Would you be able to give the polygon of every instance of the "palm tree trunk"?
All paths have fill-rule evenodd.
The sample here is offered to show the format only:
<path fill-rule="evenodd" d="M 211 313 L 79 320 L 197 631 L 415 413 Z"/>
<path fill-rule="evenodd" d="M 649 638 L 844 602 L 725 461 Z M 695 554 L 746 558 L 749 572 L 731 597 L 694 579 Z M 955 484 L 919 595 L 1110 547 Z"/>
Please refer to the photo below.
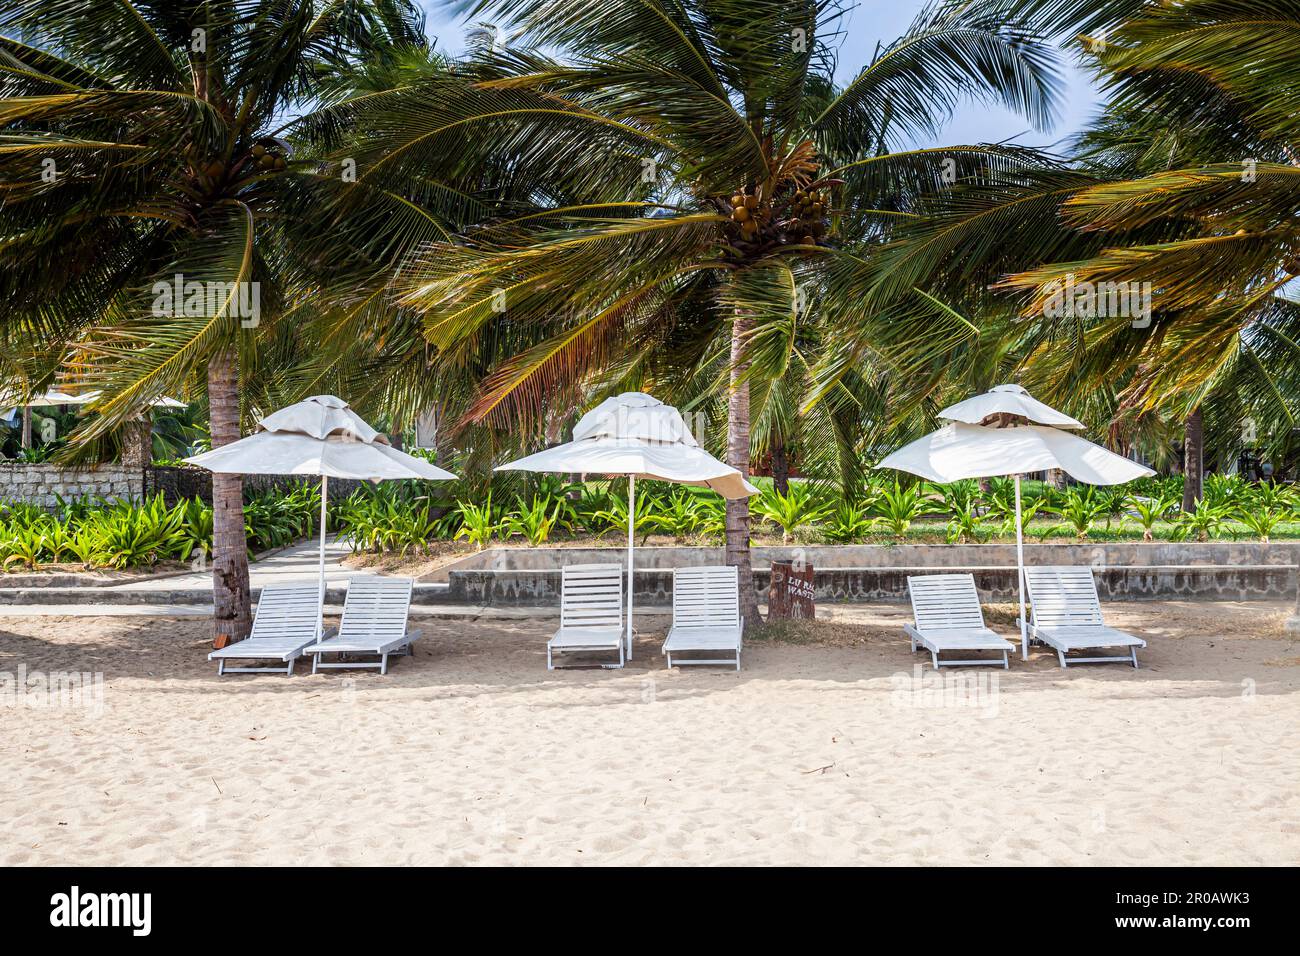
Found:
<path fill-rule="evenodd" d="M 752 318 L 738 311 L 733 319 L 730 380 L 728 395 L 728 430 L 727 463 L 738 470 L 747 478 L 749 474 L 750 436 L 750 387 L 745 377 L 749 364 L 745 356 L 748 335 L 753 323 Z M 741 613 L 748 627 L 761 622 L 755 589 L 750 548 L 750 514 L 748 497 L 726 502 L 726 563 L 737 567 Z"/>
<path fill-rule="evenodd" d="M 774 487 L 775 491 L 784 496 L 789 494 L 789 466 L 784 439 L 777 435 L 773 440 L 771 451 L 771 468 Z"/>
<path fill-rule="evenodd" d="M 251 600 L 242 497 L 242 476 L 214 474 L 212 481 L 213 518 L 213 566 L 214 634 L 225 634 L 235 641 L 244 639 L 251 629 Z M 213 449 L 239 439 L 240 431 L 237 364 L 234 349 L 225 349 L 213 356 L 208 368 L 208 386 L 210 429 Z"/>
<path fill-rule="evenodd" d="M 1203 420 L 1201 410 L 1198 406 L 1188 417 L 1185 423 L 1184 454 L 1184 485 L 1182 503 L 1182 511 L 1189 514 L 1194 513 L 1203 495 Z"/>
<path fill-rule="evenodd" d="M 133 419 L 124 424 L 121 431 L 121 461 L 124 466 L 143 469 L 149 465 L 152 457 L 152 421 L 146 417 L 141 419 Z"/>
<path fill-rule="evenodd" d="M 23 406 L 22 411 L 20 444 L 22 449 L 27 449 L 32 447 L 32 415 L 30 406 Z"/>

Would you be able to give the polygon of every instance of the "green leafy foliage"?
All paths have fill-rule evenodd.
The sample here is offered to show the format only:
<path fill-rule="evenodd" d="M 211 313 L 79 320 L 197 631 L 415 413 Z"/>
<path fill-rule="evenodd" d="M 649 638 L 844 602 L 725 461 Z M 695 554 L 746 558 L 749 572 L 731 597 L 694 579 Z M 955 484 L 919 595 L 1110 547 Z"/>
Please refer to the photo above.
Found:
<path fill-rule="evenodd" d="M 918 484 L 903 486 L 896 479 L 892 486 L 883 489 L 873 505 L 873 511 L 878 523 L 889 534 L 894 537 L 903 537 L 917 518 L 935 511 L 935 504 L 925 496 L 925 486 Z"/>
<path fill-rule="evenodd" d="M 1083 492 L 1073 488 L 1067 490 L 1059 500 L 1046 510 L 1063 518 L 1064 525 L 1071 529 L 1079 540 L 1086 539 L 1095 522 L 1108 514 L 1111 506 L 1109 499 L 1104 497 L 1095 487 L 1088 486 Z"/>
<path fill-rule="evenodd" d="M 560 521 L 560 516 L 563 510 L 563 500 L 535 496 L 530 503 L 525 503 L 522 499 L 518 499 L 518 509 L 506 518 L 505 527 L 508 535 L 521 535 L 534 547 L 540 546 L 548 541 L 552 532 Z"/>
<path fill-rule="evenodd" d="M 845 500 L 840 502 L 836 508 L 828 515 L 822 527 L 823 532 L 829 541 L 846 544 L 857 542 L 867 535 L 874 524 L 869 505 Z"/>
<path fill-rule="evenodd" d="M 494 517 L 490 494 L 482 506 L 468 501 L 459 502 L 458 509 L 460 520 L 460 526 L 455 535 L 457 539 L 464 538 L 477 549 L 482 550 L 497 532 L 502 529 L 504 523 Z"/>
<path fill-rule="evenodd" d="M 1179 502 L 1172 494 L 1161 492 L 1157 489 L 1158 493 L 1155 497 L 1146 497 L 1138 495 L 1129 495 L 1126 499 L 1126 507 L 1130 510 L 1142 529 L 1144 540 L 1150 541 L 1153 537 L 1153 530 L 1158 521 L 1162 521 Z"/>
<path fill-rule="evenodd" d="M 1211 540 L 1220 537 L 1232 512 L 1227 505 L 1212 505 L 1202 501 L 1195 512 L 1182 514 L 1170 533 L 1174 540 L 1184 540 L 1193 539 L 1199 541 Z"/>
<path fill-rule="evenodd" d="M 762 518 L 781 529 L 783 543 L 789 543 L 796 530 L 820 521 L 832 510 L 832 504 L 817 499 L 810 485 L 791 482 L 787 493 L 783 495 L 771 487 L 764 488 L 753 504 L 753 510 Z"/>
<path fill-rule="evenodd" d="M 396 482 L 366 487 L 330 503 L 329 525 L 355 552 L 426 553 L 439 542 L 461 542 L 481 550 L 497 539 L 518 538 L 538 547 L 562 537 L 627 533 L 627 498 L 612 482 L 596 481 L 576 486 L 556 481 L 535 483 L 532 495 L 515 497 L 516 508 L 507 514 L 495 506 L 490 492 L 482 499 L 433 496 L 446 490 L 428 483 Z M 1143 539 L 1209 540 L 1227 535 L 1267 540 L 1299 537 L 1296 488 L 1288 484 L 1217 480 L 1194 514 L 1177 514 L 1182 479 L 1147 479 L 1116 490 L 1079 485 L 1059 492 L 1031 481 L 1021 482 L 1025 535 L 1043 538 L 1067 529 L 1080 539 L 1131 539 L 1139 529 Z M 993 478 L 984 492 L 976 482 L 934 485 L 896 481 L 892 477 L 870 481 L 853 500 L 829 496 L 816 484 L 795 480 L 786 495 L 778 494 L 764 478 L 755 510 L 786 542 L 794 538 L 843 544 L 875 540 L 908 540 L 977 543 L 1014 536 L 1014 482 Z M 158 497 L 137 505 L 86 498 L 58 499 L 50 510 L 23 503 L 0 504 L 0 567 L 11 572 L 71 561 L 88 568 L 140 568 L 168 560 L 206 563 L 212 556 L 212 508 L 197 499 L 185 500 L 170 508 Z M 640 541 L 658 533 L 682 542 L 717 542 L 725 529 L 725 500 L 708 490 L 648 481 L 638 484 L 636 518 Z M 261 552 L 308 540 L 319 534 L 320 492 L 315 482 L 247 492 L 244 519 L 251 550 Z M 1046 525 L 1043 513 L 1059 520 Z"/>

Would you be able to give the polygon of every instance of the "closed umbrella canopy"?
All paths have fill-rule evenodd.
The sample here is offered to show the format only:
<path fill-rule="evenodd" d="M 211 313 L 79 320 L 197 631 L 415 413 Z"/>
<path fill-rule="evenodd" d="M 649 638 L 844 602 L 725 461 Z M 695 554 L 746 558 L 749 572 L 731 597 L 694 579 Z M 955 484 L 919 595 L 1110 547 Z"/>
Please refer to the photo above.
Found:
<path fill-rule="evenodd" d="M 635 512 L 635 479 L 647 478 L 709 488 L 732 500 L 759 493 L 738 470 L 714 458 L 700 447 L 679 411 L 642 392 L 628 392 L 609 398 L 586 413 L 574 427 L 574 440 L 503 465 L 495 470 L 599 474 L 629 477 L 628 542 L 627 550 L 628 584 L 627 656 L 631 658 Z"/>
<path fill-rule="evenodd" d="M 346 402 L 334 396 L 325 395 L 312 397 L 267 416 L 259 422 L 255 434 L 185 460 L 219 474 L 320 475 L 322 492 L 319 567 L 319 606 L 316 638 L 320 640 L 325 582 L 324 563 L 325 535 L 329 477 L 374 481 L 413 478 L 432 480 L 453 480 L 457 477 L 425 460 L 392 448 L 387 439 L 352 411 Z"/>
<path fill-rule="evenodd" d="M 994 387 L 986 392 L 950 406 L 939 412 L 939 417 L 949 420 L 977 424 L 985 423 L 988 419 L 1001 415 L 1018 416 L 1030 423 L 1070 429 L 1081 429 L 1085 426 L 1075 419 L 1035 399 L 1020 385 L 1007 384 Z"/>
<path fill-rule="evenodd" d="M 944 409 L 940 416 L 956 420 L 887 456 L 876 467 L 903 470 L 937 482 L 1010 475 L 1015 479 L 1016 530 L 1022 660 L 1028 657 L 1025 613 L 1023 539 L 1020 475 L 1030 472 L 1061 468 L 1076 479 L 1094 485 L 1116 485 L 1155 473 L 1150 469 L 1062 429 L 1083 428 L 1082 423 L 1038 401 L 1019 386 L 1004 385 Z"/>

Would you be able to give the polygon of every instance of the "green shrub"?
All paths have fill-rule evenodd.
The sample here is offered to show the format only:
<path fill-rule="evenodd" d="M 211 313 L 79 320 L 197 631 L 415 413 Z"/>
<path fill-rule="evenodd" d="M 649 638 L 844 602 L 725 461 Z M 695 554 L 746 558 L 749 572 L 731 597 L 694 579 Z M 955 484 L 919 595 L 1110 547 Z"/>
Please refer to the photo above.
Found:
<path fill-rule="evenodd" d="M 812 489 L 804 483 L 791 483 L 787 493 L 783 495 L 771 487 L 764 488 L 761 494 L 752 500 L 752 511 L 782 530 L 782 542 L 788 544 L 796 530 L 821 520 L 831 511 L 831 505 L 817 499 Z"/>
<path fill-rule="evenodd" d="M 946 532 L 946 539 L 949 544 L 979 542 L 987 537 L 988 530 L 978 512 L 974 501 L 967 501 L 960 511 L 954 511 L 947 525 Z"/>
<path fill-rule="evenodd" d="M 919 483 L 903 487 L 896 478 L 892 486 L 882 489 L 873 506 L 873 513 L 876 518 L 876 524 L 892 536 L 898 538 L 905 536 L 913 521 L 926 514 L 935 513 L 935 504 L 925 496 L 925 486 Z"/>
<path fill-rule="evenodd" d="M 495 520 L 493 513 L 491 495 L 489 494 L 484 505 L 480 506 L 470 502 L 461 502 L 458 507 L 460 519 L 460 527 L 455 536 L 457 539 L 464 538 L 479 550 L 483 550 L 492 537 L 502 527 L 502 522 Z"/>
<path fill-rule="evenodd" d="M 1075 488 L 1068 489 L 1059 501 L 1045 509 L 1062 517 L 1065 526 L 1071 529 L 1079 540 L 1085 539 L 1095 522 L 1109 513 L 1110 501 L 1099 494 L 1095 486 L 1087 486 L 1083 493 Z"/>
<path fill-rule="evenodd" d="M 868 503 L 857 503 L 844 500 L 827 517 L 821 529 L 828 540 L 839 543 L 853 543 L 865 537 L 870 531 L 874 523 Z"/>
<path fill-rule="evenodd" d="M 1171 536 L 1172 540 L 1180 541 L 1192 538 L 1198 541 L 1212 540 L 1220 536 L 1233 512 L 1227 506 L 1221 505 L 1212 505 L 1202 501 L 1195 512 L 1182 514 L 1172 529 Z"/>
<path fill-rule="evenodd" d="M 1130 494 L 1126 499 L 1126 507 L 1132 511 L 1143 531 L 1143 540 L 1152 541 L 1154 526 L 1165 518 L 1178 502 L 1173 496 L 1162 493 L 1150 498 Z"/>
<path fill-rule="evenodd" d="M 504 524 L 508 537 L 518 534 L 526 538 L 531 546 L 536 547 L 545 543 L 559 522 L 563 507 L 559 501 L 536 495 L 529 505 L 521 499 L 517 499 L 518 509 L 506 517 Z"/>

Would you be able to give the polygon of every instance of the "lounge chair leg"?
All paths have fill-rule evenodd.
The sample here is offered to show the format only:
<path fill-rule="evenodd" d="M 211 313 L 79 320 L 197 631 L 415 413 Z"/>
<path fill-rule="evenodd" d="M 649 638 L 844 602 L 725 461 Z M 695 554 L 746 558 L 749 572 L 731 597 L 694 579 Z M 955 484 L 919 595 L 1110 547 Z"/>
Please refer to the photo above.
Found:
<path fill-rule="evenodd" d="M 1131 648 L 1132 664 L 1135 670 L 1139 668 L 1138 661 L 1136 655 L 1136 646 Z"/>
<path fill-rule="evenodd" d="M 224 675 L 224 659 L 220 660 L 219 659 L 218 676 Z"/>
<path fill-rule="evenodd" d="M 1060 663 L 1060 667 L 1063 669 L 1067 668 L 1066 656 L 1064 651 L 1058 650 L 1058 656 Z"/>
<path fill-rule="evenodd" d="M 388 654 L 384 653 L 382 657 L 380 669 L 380 674 L 385 675 L 387 671 L 388 661 Z"/>
<path fill-rule="evenodd" d="M 1004 650 L 1003 655 L 1003 664 L 1004 670 L 1008 670 L 1009 668 L 1008 652 Z"/>
<path fill-rule="evenodd" d="M 286 676 L 292 676 L 295 660 L 291 659 L 288 663 L 286 671 Z"/>
<path fill-rule="evenodd" d="M 739 672 L 741 668 L 740 663 L 740 653 L 741 652 L 737 651 L 736 658 L 736 671 Z"/>
<path fill-rule="evenodd" d="M 547 652 L 547 667 L 548 671 L 552 670 L 554 669 L 552 657 L 552 652 L 550 647 L 548 643 Z"/>
<path fill-rule="evenodd" d="M 321 654 L 317 653 L 312 655 L 313 659 L 312 668 L 312 674 L 314 675 L 318 673 L 318 666 Z"/>
<path fill-rule="evenodd" d="M 937 656 L 937 652 L 932 650 L 932 662 L 934 667 L 937 672 L 939 668 L 939 664 Z"/>

